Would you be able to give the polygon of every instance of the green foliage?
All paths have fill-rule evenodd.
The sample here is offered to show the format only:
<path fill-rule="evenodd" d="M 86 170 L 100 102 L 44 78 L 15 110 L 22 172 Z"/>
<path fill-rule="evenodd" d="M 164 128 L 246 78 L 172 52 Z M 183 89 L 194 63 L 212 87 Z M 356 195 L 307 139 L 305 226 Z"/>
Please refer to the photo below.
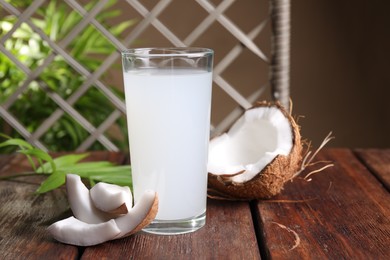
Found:
<path fill-rule="evenodd" d="M 50 89 L 66 99 L 74 93 L 84 82 L 85 78 L 73 69 L 62 56 L 56 55 L 52 62 L 42 72 L 39 77 L 30 82 L 26 81 L 27 75 L 4 54 L 0 52 L 0 104 L 4 103 L 21 85 L 26 84 L 27 88 L 12 105 L 9 110 L 30 132 L 34 132 L 46 118 L 60 107 L 39 87 L 39 82 L 44 82 Z M 65 2 L 57 0 L 49 0 L 46 5 L 41 6 L 30 20 L 58 45 L 83 18 L 69 7 Z M 104 58 L 117 50 L 114 45 L 90 24 L 66 47 L 68 53 L 91 72 L 99 68 Z M 22 63 L 32 71 L 41 65 L 53 51 L 50 47 L 27 23 L 23 23 L 4 44 L 5 48 L 11 53 Z M 40 139 L 50 151 L 70 151 L 76 149 L 90 134 L 72 118 L 65 113 Z M 93 125 L 97 127 L 114 111 L 114 107 L 106 97 L 96 88 L 92 87 L 74 105 L 75 109 Z M 134 20 L 130 20 L 111 26 L 106 22 L 118 16 L 120 12 L 115 5 L 118 0 L 111 0 L 95 18 L 109 30 L 114 36 L 119 37 L 128 28 L 134 24 Z M 127 131 L 124 116 L 116 121 L 116 128 L 119 133 L 112 134 L 110 139 L 121 149 L 127 149 Z M 0 18 L 0 37 L 4 36 L 18 20 L 17 16 L 9 15 Z M 15 137 L 20 137 L 17 132 L 9 127 L 4 121 L 0 120 L 0 131 Z M 11 4 L 22 9 L 28 7 L 29 1 L 8 0 Z M 98 0 L 94 0 L 85 5 L 85 9 L 90 10 Z M 95 150 L 104 148 L 101 144 L 97 142 L 89 149 Z M 112 90 L 123 99 L 125 95 L 111 86 Z"/>
<path fill-rule="evenodd" d="M 131 170 L 129 165 L 121 166 L 115 165 L 108 161 L 86 162 L 80 162 L 89 155 L 87 154 L 71 154 L 58 157 L 54 159 L 47 153 L 39 149 L 32 146 L 28 143 L 21 139 L 13 138 L 0 134 L 0 135 L 8 140 L 0 143 L 0 147 L 13 146 L 18 148 L 17 152 L 26 155 L 35 173 L 21 174 L 16 174 L 12 176 L 7 176 L 0 178 L 0 179 L 9 179 L 21 176 L 38 175 L 48 176 L 41 184 L 36 191 L 36 193 L 41 194 L 55 189 L 65 184 L 66 174 L 71 173 L 76 174 L 90 182 L 91 186 L 98 182 L 103 182 L 110 183 L 122 186 L 127 186 L 132 187 L 131 176 Z M 34 163 L 34 158 L 39 164 Z"/>

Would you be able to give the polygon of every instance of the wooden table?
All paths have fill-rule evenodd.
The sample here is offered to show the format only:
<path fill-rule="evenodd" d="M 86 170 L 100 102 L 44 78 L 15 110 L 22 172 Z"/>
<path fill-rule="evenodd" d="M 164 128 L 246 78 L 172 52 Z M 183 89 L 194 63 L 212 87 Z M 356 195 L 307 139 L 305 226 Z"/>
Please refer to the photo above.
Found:
<path fill-rule="evenodd" d="M 0 259 L 7 259 L 185 259 L 363 259 L 390 259 L 390 149 L 361 149 L 357 150 L 343 149 L 326 149 L 318 155 L 318 160 L 331 160 L 336 165 L 312 176 L 311 182 L 298 178 L 286 185 L 284 192 L 271 200 L 246 202 L 236 202 L 209 200 L 207 210 L 207 225 L 195 233 L 173 236 L 157 236 L 140 232 L 130 237 L 92 247 L 80 248 L 55 242 L 48 234 L 46 228 L 49 224 L 70 214 L 64 189 L 57 190 L 44 195 L 38 196 L 32 193 L 42 179 L 27 178 L 10 181 L 0 181 Z M 28 162 L 21 156 L 11 156 L 1 155 L 0 160 L 0 175 L 7 175 L 28 170 Z M 119 163 L 125 163 L 127 156 L 119 153 L 97 152 L 91 155 L 91 160 L 108 160 Z"/>

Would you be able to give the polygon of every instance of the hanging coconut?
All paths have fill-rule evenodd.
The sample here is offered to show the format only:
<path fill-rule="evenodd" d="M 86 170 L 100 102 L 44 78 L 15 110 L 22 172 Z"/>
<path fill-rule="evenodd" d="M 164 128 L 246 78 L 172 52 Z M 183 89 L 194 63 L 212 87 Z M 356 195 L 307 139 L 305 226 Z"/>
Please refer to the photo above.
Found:
<path fill-rule="evenodd" d="M 247 200 L 268 198 L 277 194 L 282 190 L 285 182 L 291 180 L 300 167 L 300 163 L 302 159 L 302 146 L 299 128 L 292 116 L 278 103 L 261 102 L 252 108 L 247 110 L 233 125 L 228 132 L 212 139 L 209 144 L 208 183 L 208 195 L 215 198 L 237 200 Z"/>

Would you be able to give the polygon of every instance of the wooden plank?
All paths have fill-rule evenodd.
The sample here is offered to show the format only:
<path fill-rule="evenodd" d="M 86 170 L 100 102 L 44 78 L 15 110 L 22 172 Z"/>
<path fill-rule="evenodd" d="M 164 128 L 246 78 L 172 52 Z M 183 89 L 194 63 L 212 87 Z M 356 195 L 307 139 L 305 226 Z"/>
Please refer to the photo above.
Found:
<path fill-rule="evenodd" d="M 148 234 L 141 232 L 127 238 L 105 243 L 96 247 L 87 248 L 83 254 L 82 259 L 260 259 L 259 251 L 254 231 L 249 203 L 241 202 L 233 202 L 209 200 L 207 211 L 207 222 L 205 227 L 193 233 L 171 236 L 163 236 Z"/>
<path fill-rule="evenodd" d="M 1 236 L 0 245 L 0 251 L 4 259 L 26 259 L 30 258 L 39 259 L 54 259 L 61 251 L 61 257 L 74 258 L 78 256 L 78 248 L 53 242 L 45 229 L 48 225 L 68 210 L 66 198 L 63 190 L 59 190 L 43 195 L 38 196 L 33 194 L 37 187 L 37 184 L 44 179 L 33 177 L 35 178 L 24 179 L 27 181 L 0 181 L 0 232 Z M 1 175 L 8 175 L 31 170 L 23 156 L 19 155 L 12 159 L 7 166 L 3 167 Z"/>
<path fill-rule="evenodd" d="M 259 231 L 262 242 L 262 248 L 266 249 L 266 256 L 275 259 L 387 259 L 390 255 L 390 195 L 372 174 L 359 161 L 352 152 L 346 149 L 332 149 L 321 152 L 318 157 L 319 160 L 332 160 L 336 165 L 312 176 L 312 181 L 308 182 L 301 178 L 287 184 L 282 194 L 269 201 L 260 201 L 257 205 L 257 212 L 259 221 L 258 226 L 264 228 Z M 289 203 L 290 199 L 297 203 Z M 299 200 L 306 200 L 300 203 Z"/>
<path fill-rule="evenodd" d="M 75 259 L 79 257 L 79 248 L 59 243 L 53 240 L 47 232 L 45 228 L 57 220 L 65 218 L 71 214 L 64 189 L 60 189 L 43 195 L 33 195 L 39 183 L 45 179 L 39 176 L 37 177 L 26 177 L 11 181 L 0 181 L 0 247 L 1 257 L 5 259 Z M 21 155 L 17 155 L 10 160 L 0 171 L 0 176 L 4 176 L 22 172 L 31 171 L 28 161 Z M 124 156 L 116 153 L 102 152 L 92 153 L 88 160 L 109 160 L 113 162 L 120 163 L 124 162 Z"/>
<path fill-rule="evenodd" d="M 13 156 L 7 155 L 0 154 L 0 171 L 12 157 Z"/>
<path fill-rule="evenodd" d="M 361 160 L 375 175 L 382 183 L 386 187 L 389 192 L 390 190 L 390 149 L 359 149 L 355 151 Z"/>

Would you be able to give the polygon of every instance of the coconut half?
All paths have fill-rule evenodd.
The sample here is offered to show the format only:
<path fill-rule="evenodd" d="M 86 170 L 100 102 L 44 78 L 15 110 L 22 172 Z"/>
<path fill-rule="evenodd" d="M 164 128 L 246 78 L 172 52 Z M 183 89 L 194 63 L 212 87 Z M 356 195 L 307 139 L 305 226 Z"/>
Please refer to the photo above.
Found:
<path fill-rule="evenodd" d="M 302 149 L 301 138 L 298 125 L 287 111 L 277 103 L 270 103 L 262 102 L 245 112 L 233 125 L 229 131 L 211 140 L 209 146 L 208 178 L 209 196 L 227 199 L 242 199 L 246 200 L 268 198 L 279 193 L 283 187 L 284 183 L 292 178 L 299 167 L 299 163 L 302 158 Z"/>

